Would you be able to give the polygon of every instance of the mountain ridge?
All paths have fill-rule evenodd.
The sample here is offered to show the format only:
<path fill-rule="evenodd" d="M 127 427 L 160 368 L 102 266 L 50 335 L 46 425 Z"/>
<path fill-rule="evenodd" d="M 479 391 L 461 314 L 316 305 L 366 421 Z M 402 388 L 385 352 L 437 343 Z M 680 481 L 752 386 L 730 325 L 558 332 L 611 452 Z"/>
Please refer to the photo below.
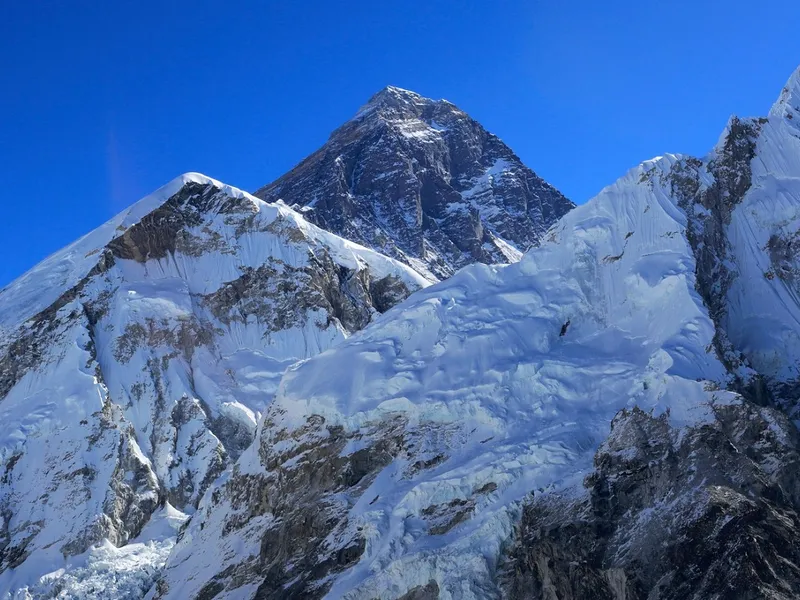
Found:
<path fill-rule="evenodd" d="M 119 594 L 142 595 L 152 581 L 152 560 L 163 562 L 178 530 L 207 488 L 252 441 L 258 419 L 275 390 L 276 380 L 286 366 L 333 346 L 427 281 L 411 269 L 373 251 L 316 228 L 286 206 L 267 203 L 210 178 L 194 173 L 179 177 L 19 278 L 1 292 L 4 331 L 0 344 L 0 457 L 5 467 L 0 487 L 0 594 L 15 593 L 38 581 L 37 594 L 50 594 L 59 581 L 45 576 L 72 563 L 82 573 L 81 557 L 91 563 L 106 553 L 133 567 L 119 570 Z M 150 530 L 157 537 L 136 542 Z"/>

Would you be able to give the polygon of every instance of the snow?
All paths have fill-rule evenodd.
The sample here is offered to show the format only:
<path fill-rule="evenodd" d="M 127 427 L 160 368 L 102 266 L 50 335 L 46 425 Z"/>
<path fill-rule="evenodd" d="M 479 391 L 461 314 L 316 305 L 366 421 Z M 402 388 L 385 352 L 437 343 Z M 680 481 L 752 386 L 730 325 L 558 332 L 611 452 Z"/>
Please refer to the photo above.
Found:
<path fill-rule="evenodd" d="M 293 206 L 314 206 L 309 219 L 410 265 L 431 281 L 450 276 L 457 269 L 473 262 L 505 262 L 519 258 L 519 251 L 538 244 L 547 227 L 574 205 L 520 162 L 509 148 L 458 108 L 443 100 L 433 100 L 390 87 L 374 96 L 358 116 L 334 132 L 324 146 L 290 172 L 255 193 L 268 200 L 282 197 Z M 464 201 L 459 201 L 459 193 L 478 184 L 480 179 L 484 184 Z M 340 194 L 341 204 L 331 200 Z M 322 195 L 328 199 L 319 205 Z"/>
<path fill-rule="evenodd" d="M 498 159 L 479 177 L 474 178 L 468 182 L 472 186 L 461 192 L 462 202 L 453 202 L 448 205 L 447 212 L 452 213 L 463 211 L 466 207 L 477 211 L 484 223 L 491 222 L 493 218 L 501 214 L 504 210 L 491 201 L 492 190 L 506 174 L 513 174 L 512 165 L 506 159 Z M 504 251 L 502 245 L 500 251 Z M 505 241 L 506 246 L 510 245 Z"/>
<path fill-rule="evenodd" d="M 110 241 L 163 203 L 189 182 L 208 183 L 223 188 L 234 197 L 248 197 L 259 204 L 263 202 L 235 188 L 230 187 L 198 173 L 186 173 L 174 179 L 151 194 L 142 199 L 95 230 L 63 249 L 55 253 L 0 291 L 0 305 L 4 306 L 0 314 L 0 330 L 11 328 L 53 303 L 60 294 L 77 283 L 97 262 L 97 252 Z"/>
<path fill-rule="evenodd" d="M 622 351 L 625 360 L 641 365 L 641 356 L 664 351 L 670 370 L 684 378 L 722 378 L 721 366 L 703 351 L 697 353 L 698 342 L 707 343 L 714 330 L 693 287 L 694 261 L 684 237 L 666 235 L 683 227 L 668 211 L 643 210 L 648 203 L 637 183 L 638 169 L 592 202 L 589 208 L 576 209 L 561 221 L 556 234 L 559 240 L 527 254 L 520 264 L 502 267 L 470 266 L 445 282 L 416 294 L 399 308 L 379 318 L 374 325 L 335 350 L 290 369 L 285 378 L 280 402 L 287 411 L 285 426 L 299 426 L 307 414 L 317 413 L 354 428 L 394 408 L 386 403 L 409 400 L 422 414 L 434 416 L 441 410 L 451 411 L 458 407 L 457 418 L 480 415 L 490 424 L 498 419 L 486 405 L 486 397 L 472 403 L 470 411 L 461 403 L 445 406 L 431 400 L 455 395 L 454 381 L 473 389 L 488 377 L 504 378 L 498 364 L 505 359 L 519 369 L 534 358 L 544 361 L 534 369 L 538 373 L 554 352 L 596 353 L 598 357 Z M 327 360 L 349 363 L 352 376 L 343 382 Z M 418 399 L 422 381 L 445 383 L 437 393 L 425 386 L 425 401 Z M 683 318 L 674 321 L 654 318 L 669 306 Z M 522 354 L 509 354 L 508 345 L 493 347 L 496 335 L 511 342 Z M 556 339 L 562 323 L 571 320 L 568 339 Z M 624 238 L 630 231 L 637 241 L 628 245 Z M 628 250 L 614 263 L 606 260 L 621 253 L 626 246 Z"/>
<path fill-rule="evenodd" d="M 288 370 L 273 406 L 277 430 L 302 428 L 305 415 L 317 414 L 352 431 L 401 413 L 413 430 L 434 426 L 458 428 L 435 447 L 449 455 L 445 462 L 408 480 L 400 476 L 397 464 L 384 468 L 347 517 L 368 533 L 367 549 L 359 564 L 336 579 L 327 598 L 394 597 L 435 578 L 444 598 L 477 598 L 492 585 L 492 572 L 527 492 L 574 488 L 591 466 L 591 458 L 617 410 L 634 405 L 657 414 L 668 411 L 672 426 L 685 427 L 710 419 L 712 404 L 740 402 L 735 393 L 722 391 L 729 376 L 713 352 L 714 325 L 695 289 L 695 259 L 685 236 L 687 219 L 664 178 L 684 157 L 667 155 L 642 164 L 587 204 L 569 213 L 553 228 L 548 242 L 526 254 L 520 263 L 502 267 L 470 266 L 446 281 L 419 292 L 342 345 Z M 771 266 L 768 244 L 774 234 L 790 240 L 800 229 L 800 136 L 798 132 L 800 73 L 798 69 L 759 132 L 750 190 L 735 208 L 726 231 L 733 255 L 724 258 L 736 277 L 727 297 L 728 313 L 724 324 L 734 346 L 742 350 L 759 372 L 777 381 L 797 381 L 800 360 L 800 304 L 797 283 L 790 277 L 764 277 Z M 429 535 L 420 521 L 424 507 L 472 497 L 485 480 L 498 484 L 496 493 L 480 498 L 472 518 L 442 536 Z M 346 365 L 348 378 L 333 377 Z M 711 185 L 707 170 L 700 184 Z M 721 151 L 721 144 L 705 161 Z"/>
<path fill-rule="evenodd" d="M 793 73 L 782 90 L 779 98 L 770 110 L 770 117 L 782 119 L 787 118 L 794 119 L 800 116 L 800 66 Z"/>
<path fill-rule="evenodd" d="M 440 135 L 442 130 L 433 128 L 420 119 L 418 120 L 408 120 L 398 121 L 395 125 L 396 130 L 404 137 L 426 143 L 435 143 L 440 142 Z"/>
<path fill-rule="evenodd" d="M 513 244 L 495 235 L 493 240 L 495 244 L 506 258 L 508 263 L 517 262 L 522 259 L 523 253 L 516 248 Z"/>
<path fill-rule="evenodd" d="M 800 229 L 800 134 L 797 129 L 800 124 L 800 68 L 792 76 L 770 113 L 769 119 L 762 123 L 756 146 L 756 157 L 752 162 L 752 185 L 740 204 L 733 211 L 728 233 L 737 275 L 728 293 L 729 310 L 725 325 L 731 342 L 742 350 L 756 370 L 770 378 L 790 383 L 800 379 L 800 289 L 794 275 L 784 273 L 779 265 L 773 264 L 769 247 L 771 236 L 791 243 Z M 800 266 L 792 249 L 790 260 L 785 264 L 797 273 Z"/>
<path fill-rule="evenodd" d="M 694 290 L 694 261 L 684 237 L 665 235 L 683 226 L 659 206 L 667 199 L 647 197 L 637 182 L 640 172 L 636 171 L 588 205 L 574 210 L 558 224 L 558 241 L 528 253 L 519 264 L 496 268 L 473 266 L 438 285 L 421 292 L 343 345 L 288 370 L 274 408 L 286 410 L 280 427 L 301 427 L 306 414 L 321 414 L 329 421 L 353 430 L 397 412 L 404 414 L 412 424 L 455 424 L 463 434 L 445 448 L 451 457 L 442 465 L 408 483 L 383 475 L 364 493 L 363 498 L 381 497 L 376 506 L 355 505 L 350 517 L 374 534 L 360 564 L 337 580 L 328 597 L 370 598 L 389 588 L 401 592 L 436 578 L 448 597 L 474 597 L 475 581 L 486 585 L 501 546 L 511 531 L 519 501 L 530 489 L 559 489 L 590 469 L 593 452 L 607 434 L 609 421 L 619 409 L 635 405 L 659 413 L 669 409 L 672 421 L 679 426 L 707 418 L 706 405 L 713 400 L 702 382 L 724 380 L 725 370 L 706 349 L 715 330 Z M 437 538 L 409 525 L 426 506 L 468 497 L 487 480 L 498 484 L 498 493 L 482 500 L 472 519 L 451 533 Z M 347 364 L 350 376 L 345 380 L 331 376 Z M 603 259 L 617 255 L 626 250 L 619 260 L 610 264 Z M 567 319 L 570 324 L 564 337 L 558 335 Z M 623 239 L 632 230 L 631 244 Z"/>
<path fill-rule="evenodd" d="M 90 271 L 97 261 L 97 255 L 108 243 L 161 205 L 188 183 L 196 183 L 214 186 L 230 197 L 248 199 L 264 216 L 264 220 L 268 222 L 280 216 L 291 220 L 315 241 L 329 244 L 337 251 L 337 257 L 349 266 L 359 263 L 359 255 L 364 255 L 382 266 L 383 270 L 397 270 L 403 273 L 407 281 L 426 285 L 427 281 L 409 269 L 397 268 L 398 263 L 374 251 L 326 232 L 310 224 L 298 213 L 283 205 L 271 205 L 245 192 L 199 173 L 189 172 L 175 178 L 151 194 L 143 198 L 95 230 L 49 257 L 0 291 L 0 330 L 9 333 L 19 324 L 53 303 L 61 293 L 73 286 Z"/>
<path fill-rule="evenodd" d="M 134 599 L 142 598 L 153 584 L 174 545 L 177 532 L 188 517 L 167 504 L 151 520 L 140 537 L 143 541 L 135 540 L 119 549 L 106 540 L 93 547 L 85 554 L 69 558 L 63 566 L 41 576 L 33 585 L 22 587 L 9 597 L 15 600 L 25 600 L 42 597 L 76 600 L 97 598 Z"/>
<path fill-rule="evenodd" d="M 447 280 L 420 291 L 341 344 L 287 369 L 258 434 L 263 447 L 285 448 L 292 443 L 285 432 L 304 428 L 309 414 L 323 415 L 327 427 L 342 426 L 345 431 L 363 431 L 400 415 L 425 452 L 445 454 L 445 460 L 409 476 L 406 469 L 415 457 L 399 458 L 382 470 L 350 508 L 347 521 L 365 534 L 367 545 L 359 564 L 336 577 L 327 597 L 353 599 L 397 596 L 435 579 L 444 598 L 477 598 L 492 585 L 496 563 L 529 492 L 577 494 L 617 411 L 637 406 L 654 414 L 668 413 L 671 425 L 680 429 L 712 419 L 712 405 L 741 402 L 737 394 L 724 390 L 731 377 L 714 352 L 715 327 L 695 287 L 695 258 L 686 236 L 688 221 L 709 211 L 692 205 L 685 215 L 668 176 L 688 159 L 669 153 L 639 166 L 552 226 L 543 244 L 508 266 L 470 265 Z M 791 380 L 800 361 L 797 290 L 793 283 L 763 277 L 771 262 L 766 246 L 774 233 L 790 236 L 800 229 L 800 140 L 792 118 L 775 109 L 758 136 L 751 189 L 734 209 L 726 230 L 732 255 L 722 257 L 737 276 L 728 294 L 727 333 L 762 373 Z M 431 535 L 424 510 L 455 500 L 475 502 L 472 517 L 441 535 Z M 185 582 L 190 573 L 208 568 L 209 551 L 194 557 L 188 545 L 180 544 L 166 571 L 168 581 Z M 202 546 L 215 544 L 226 518 L 217 511 L 209 518 L 201 511 L 192 528 Z M 462 196 L 466 205 L 502 176 L 508 166 L 499 160 Z M 259 454 L 251 448 L 238 463 L 242 474 L 264 473 Z M 225 548 L 256 534 L 250 528 L 223 541 Z M 697 174 L 702 187 L 714 184 L 705 166 Z M 345 449 L 354 453 L 366 443 L 362 438 Z M 704 163 L 716 159 L 728 133 Z M 228 551 L 219 569 L 238 560 Z M 497 486 L 489 493 L 478 493 L 488 482 Z"/>
<path fill-rule="evenodd" d="M 636 168 L 589 203 L 568 213 L 552 230 L 549 241 L 527 253 L 520 262 L 505 266 L 471 265 L 444 282 L 419 291 L 348 340 L 288 369 L 258 434 L 263 446 L 284 449 L 291 443 L 284 432 L 304 428 L 309 414 L 323 415 L 326 425 L 356 432 L 401 415 L 420 448 L 443 453 L 447 460 L 409 476 L 405 470 L 415 457 L 399 458 L 381 471 L 350 509 L 347 522 L 367 535 L 367 548 L 359 564 L 335 578 L 327 597 L 351 599 L 398 596 L 435 578 L 444 598 L 479 598 L 491 585 L 497 559 L 517 520 L 521 502 L 532 489 L 540 493 L 574 489 L 591 469 L 593 453 L 608 434 L 611 420 L 620 409 L 636 406 L 658 415 L 669 410 L 671 424 L 679 427 L 709 420 L 711 404 L 738 401 L 734 393 L 713 391 L 729 377 L 711 349 L 715 328 L 695 288 L 695 260 L 684 234 L 686 217 L 665 188 L 642 184 L 643 174 L 654 169 L 665 174 L 680 157 L 668 156 Z M 180 542 L 169 562 L 166 577 L 182 595 L 202 582 L 187 583 L 191 574 L 234 564 L 240 559 L 230 549 L 258 534 L 252 529 L 223 537 L 224 506 L 210 512 L 202 507 L 191 526 L 192 542 Z M 423 510 L 457 499 L 476 503 L 471 518 L 441 535 L 430 535 Z M 255 444 L 238 462 L 241 473 L 264 473 Z M 210 562 L 216 543 L 221 544 L 221 562 Z M 497 487 L 490 493 L 479 492 L 489 482 Z"/>
<path fill-rule="evenodd" d="M 415 92 L 394 86 L 389 85 L 374 95 L 367 104 L 360 108 L 356 115 L 350 121 L 354 121 L 362 119 L 378 108 L 384 102 L 404 104 L 420 104 L 427 100 Z"/>

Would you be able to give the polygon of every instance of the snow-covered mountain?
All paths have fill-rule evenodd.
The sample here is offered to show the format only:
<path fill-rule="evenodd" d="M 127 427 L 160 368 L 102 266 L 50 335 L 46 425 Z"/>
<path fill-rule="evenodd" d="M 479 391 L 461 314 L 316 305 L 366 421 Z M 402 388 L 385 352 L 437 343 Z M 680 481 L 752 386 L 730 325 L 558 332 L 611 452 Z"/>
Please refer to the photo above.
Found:
<path fill-rule="evenodd" d="M 196 173 L 178 178 L 85 237 L 51 257 L 0 292 L 0 597 L 142 597 L 172 544 L 177 531 L 208 488 L 252 441 L 259 418 L 270 402 L 285 367 L 336 345 L 427 281 L 405 265 L 317 228 L 285 205 L 271 204 Z"/>
<path fill-rule="evenodd" d="M 283 178 L 258 192 L 270 203 L 195 173 L 183 176 L 33 269 L 0 293 L 0 598 L 249 598 L 553 599 L 794 598 L 800 594 L 800 435 L 796 429 L 800 359 L 800 260 L 800 70 L 793 75 L 766 119 L 731 119 L 713 150 L 702 159 L 669 154 L 644 163 L 546 229 L 572 205 L 520 163 L 506 147 L 452 105 L 391 87 L 378 94 L 320 150 Z"/>
<path fill-rule="evenodd" d="M 329 141 L 285 175 L 254 193 L 267 201 L 283 200 L 320 227 L 405 262 L 429 278 L 446 278 L 459 268 L 475 262 L 502 263 L 518 260 L 524 250 L 537 245 L 547 228 L 575 205 L 523 164 L 503 142 L 450 102 L 425 98 L 413 92 L 390 86 L 376 94 L 353 118 L 331 134 Z"/>
<path fill-rule="evenodd" d="M 715 148 L 703 159 L 668 155 L 646 162 L 561 219 L 520 262 L 503 266 L 473 264 L 445 281 L 417 292 L 336 347 L 288 369 L 258 426 L 256 440 L 205 496 L 171 553 L 165 570 L 148 598 L 395 598 L 410 599 L 460 598 L 793 598 L 800 594 L 798 431 L 787 414 L 796 415 L 798 368 L 798 236 L 800 232 L 800 71 L 796 72 L 766 119 L 731 119 Z M 385 102 L 379 98 L 345 132 L 366 120 Z M 338 151 L 308 159 L 336 163 Z M 409 97 L 389 89 L 384 96 Z"/>

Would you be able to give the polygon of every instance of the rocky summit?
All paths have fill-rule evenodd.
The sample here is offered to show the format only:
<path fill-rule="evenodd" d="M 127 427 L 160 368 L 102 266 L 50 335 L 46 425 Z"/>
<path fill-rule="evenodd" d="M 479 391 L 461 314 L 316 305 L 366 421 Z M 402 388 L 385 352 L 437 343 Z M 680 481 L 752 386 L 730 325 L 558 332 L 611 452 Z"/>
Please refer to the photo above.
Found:
<path fill-rule="evenodd" d="M 282 177 L 254 193 L 266 201 L 283 200 L 320 227 L 402 261 L 432 279 L 444 279 L 465 265 L 477 262 L 491 264 L 518 260 L 523 252 L 539 244 L 548 228 L 575 205 L 527 167 L 501 140 L 447 100 L 430 100 L 413 92 L 390 86 L 376 94 L 352 119 L 333 132 L 327 143 Z"/>
<path fill-rule="evenodd" d="M 642 163 L 578 208 L 533 174 L 501 142 L 447 101 L 432 101 L 395 87 L 382 90 L 317 153 L 255 196 L 196 173 L 180 177 L 31 270 L 0 293 L 0 598 L 148 599 L 549 600 L 789 599 L 800 597 L 800 335 L 800 70 L 796 71 L 765 118 L 730 118 L 717 144 L 703 158 L 669 154 Z"/>

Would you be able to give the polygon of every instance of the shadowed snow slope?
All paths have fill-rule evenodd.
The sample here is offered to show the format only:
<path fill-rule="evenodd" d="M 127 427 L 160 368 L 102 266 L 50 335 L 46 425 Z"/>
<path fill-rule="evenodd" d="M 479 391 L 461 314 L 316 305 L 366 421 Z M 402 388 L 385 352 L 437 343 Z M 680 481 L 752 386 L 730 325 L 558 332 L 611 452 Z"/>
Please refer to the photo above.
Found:
<path fill-rule="evenodd" d="M 163 522 L 180 525 L 211 483 L 252 441 L 258 418 L 270 401 L 285 367 L 333 346 L 427 281 L 402 264 L 321 230 L 284 205 L 269 204 L 201 175 L 188 174 L 178 178 L 84 238 L 51 257 L 0 292 L 0 497 L 0 597 L 7 593 L 42 595 L 60 591 L 68 597 L 97 597 L 86 590 L 102 588 L 103 573 L 121 584 L 115 596 L 143 594 L 174 541 L 176 526 L 166 538 L 153 524 L 164 512 L 180 516 Z"/>
<path fill-rule="evenodd" d="M 667 456 L 696 456 L 706 450 L 703 431 L 718 431 L 740 458 L 697 464 L 675 462 L 675 472 L 703 468 L 697 486 L 718 482 L 698 506 L 728 499 L 708 514 L 730 515 L 747 500 L 739 490 L 767 489 L 784 470 L 781 455 L 797 458 L 787 420 L 771 409 L 754 410 L 750 401 L 765 402 L 796 377 L 796 265 L 794 248 L 800 205 L 800 154 L 791 88 L 768 119 L 732 120 L 714 151 L 704 160 L 668 155 L 646 162 L 558 221 L 538 247 L 510 266 L 471 265 L 445 281 L 417 293 L 338 346 L 289 369 L 259 425 L 255 443 L 245 451 L 231 473 L 208 492 L 170 556 L 163 577 L 151 592 L 153 598 L 488 598 L 504 594 L 498 570 L 523 509 L 535 496 L 582 503 L 591 481 L 608 481 L 610 471 L 594 474 L 595 466 L 646 456 L 648 419 L 665 424 L 658 440 Z M 596 583 L 615 597 L 646 598 L 658 573 L 644 575 L 634 562 L 599 567 Z M 731 422 L 750 424 L 769 435 L 770 452 L 754 458 Z M 536 585 L 509 584 L 519 597 L 537 597 L 535 589 L 554 589 L 545 560 L 529 577 Z M 769 497 L 789 511 L 795 511 L 796 490 L 785 489 Z M 596 455 L 618 413 L 618 437 Z M 577 582 L 568 580 L 562 598 L 582 597 Z M 721 580 L 752 567 L 746 562 L 722 572 Z M 792 564 L 778 547 L 776 564 Z M 776 571 L 766 566 L 752 581 Z M 702 541 L 720 543 L 713 532 Z M 758 535 L 745 529 L 743 541 Z M 637 494 L 634 481 L 625 493 Z"/>

